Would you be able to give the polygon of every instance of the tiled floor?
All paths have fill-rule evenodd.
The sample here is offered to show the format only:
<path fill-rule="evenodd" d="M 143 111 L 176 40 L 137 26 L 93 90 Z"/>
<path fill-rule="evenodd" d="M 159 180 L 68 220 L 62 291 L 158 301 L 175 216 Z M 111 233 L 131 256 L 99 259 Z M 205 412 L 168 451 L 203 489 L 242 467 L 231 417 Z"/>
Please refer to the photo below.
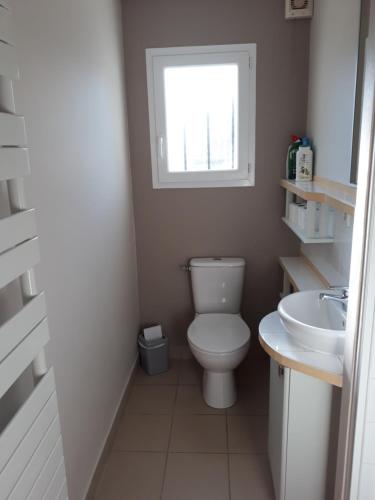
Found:
<path fill-rule="evenodd" d="M 95 500 L 274 500 L 270 474 L 266 453 L 268 400 L 268 363 L 262 358 L 248 358 L 239 369 L 237 373 L 239 396 L 237 403 L 227 410 L 217 410 L 206 406 L 201 395 L 201 370 L 194 360 L 172 361 L 169 372 L 150 378 L 139 368 L 131 388 L 114 442 L 97 487 Z"/>

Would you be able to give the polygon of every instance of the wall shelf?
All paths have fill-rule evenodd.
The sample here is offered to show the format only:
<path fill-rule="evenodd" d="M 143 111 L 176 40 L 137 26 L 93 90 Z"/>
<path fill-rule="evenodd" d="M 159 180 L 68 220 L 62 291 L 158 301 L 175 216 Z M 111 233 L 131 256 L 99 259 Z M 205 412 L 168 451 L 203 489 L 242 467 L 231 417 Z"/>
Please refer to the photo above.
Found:
<path fill-rule="evenodd" d="M 334 242 L 334 238 L 332 237 L 321 238 L 317 237 L 317 238 L 306 237 L 302 230 L 297 226 L 291 223 L 286 217 L 282 217 L 282 221 L 296 234 L 303 243 L 310 244 L 332 243 Z"/>
<path fill-rule="evenodd" d="M 319 177 L 314 177 L 314 180 L 310 182 L 282 179 L 280 183 L 283 188 L 305 200 L 324 203 L 344 213 L 352 215 L 354 214 L 356 199 L 356 187 L 343 184 Z"/>
<path fill-rule="evenodd" d="M 321 278 L 313 268 L 306 258 L 302 256 L 298 257 L 280 257 L 279 260 L 281 266 L 288 279 L 293 286 L 295 291 L 316 290 L 325 289 L 329 287 L 329 283 Z"/>

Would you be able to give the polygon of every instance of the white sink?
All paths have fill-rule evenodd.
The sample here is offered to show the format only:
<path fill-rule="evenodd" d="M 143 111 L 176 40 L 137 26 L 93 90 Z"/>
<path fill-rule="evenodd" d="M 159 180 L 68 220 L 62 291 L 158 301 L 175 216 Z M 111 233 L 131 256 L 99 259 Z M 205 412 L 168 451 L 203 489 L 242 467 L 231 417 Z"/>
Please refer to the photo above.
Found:
<path fill-rule="evenodd" d="M 299 344 L 310 349 L 321 352 L 340 355 L 344 352 L 346 317 L 346 311 L 341 303 L 325 300 L 319 298 L 320 293 L 332 293 L 332 290 L 314 290 L 294 293 L 283 298 L 278 305 L 278 310 L 283 324 L 285 328 L 295 340 Z"/>

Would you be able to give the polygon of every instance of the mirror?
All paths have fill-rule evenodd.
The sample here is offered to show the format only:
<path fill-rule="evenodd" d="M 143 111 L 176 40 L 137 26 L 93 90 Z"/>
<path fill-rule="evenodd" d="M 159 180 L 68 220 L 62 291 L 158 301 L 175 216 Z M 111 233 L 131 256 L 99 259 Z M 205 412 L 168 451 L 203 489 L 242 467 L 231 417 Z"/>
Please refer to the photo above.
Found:
<path fill-rule="evenodd" d="M 361 0 L 361 7 L 360 32 L 359 37 L 358 60 L 357 68 L 356 89 L 354 117 L 352 151 L 352 159 L 350 177 L 350 182 L 353 184 L 357 184 L 357 170 L 358 164 L 359 142 L 361 115 L 361 103 L 363 95 L 364 64 L 365 56 L 366 40 L 368 36 L 370 0 Z"/>

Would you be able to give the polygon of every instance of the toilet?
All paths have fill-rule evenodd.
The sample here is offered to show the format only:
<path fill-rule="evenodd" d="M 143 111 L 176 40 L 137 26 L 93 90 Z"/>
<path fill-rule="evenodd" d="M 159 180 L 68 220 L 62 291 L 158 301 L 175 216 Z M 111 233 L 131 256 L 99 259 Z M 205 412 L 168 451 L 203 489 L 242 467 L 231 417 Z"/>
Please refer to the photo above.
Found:
<path fill-rule="evenodd" d="M 190 262 L 190 266 L 194 306 L 196 315 L 187 332 L 188 342 L 193 355 L 204 369 L 203 380 L 203 397 L 208 405 L 215 408 L 226 408 L 231 406 L 235 403 L 237 394 L 234 376 L 234 370 L 245 357 L 249 349 L 250 337 L 250 330 L 240 315 L 240 309 L 245 268 L 245 260 L 241 258 L 192 258 Z"/>

